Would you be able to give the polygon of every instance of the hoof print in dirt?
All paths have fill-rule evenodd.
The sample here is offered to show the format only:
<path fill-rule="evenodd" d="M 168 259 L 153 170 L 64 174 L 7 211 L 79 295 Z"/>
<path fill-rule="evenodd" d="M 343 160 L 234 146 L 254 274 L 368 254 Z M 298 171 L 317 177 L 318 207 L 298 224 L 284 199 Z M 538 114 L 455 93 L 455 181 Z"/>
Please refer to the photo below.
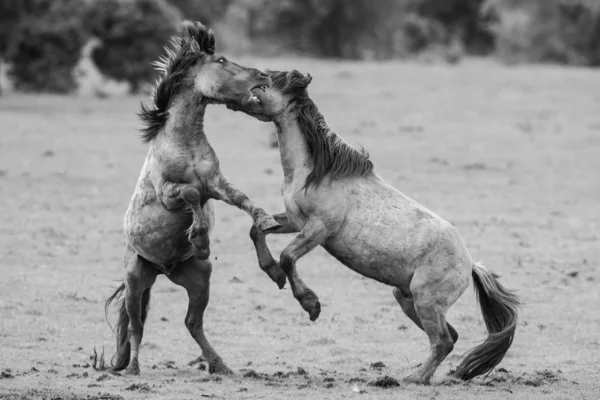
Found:
<path fill-rule="evenodd" d="M 256 379 L 263 379 L 263 380 L 267 378 L 267 375 L 263 373 L 257 373 L 257 372 L 253 370 L 249 370 L 243 374 L 244 379 L 245 378 Z"/>
<path fill-rule="evenodd" d="M 220 375 L 210 375 L 201 379 L 200 378 L 200 382 L 219 382 L 223 381 L 223 377 Z"/>
<path fill-rule="evenodd" d="M 130 391 L 150 392 L 151 392 L 151 390 L 150 386 L 146 383 L 136 384 L 135 383 L 125 388 L 125 390 Z"/>
<path fill-rule="evenodd" d="M 396 379 L 386 375 L 387 376 L 379 377 L 374 380 L 367 383 L 367 386 L 371 386 L 375 387 L 386 388 L 396 387 L 400 386 L 400 383 Z"/>
<path fill-rule="evenodd" d="M 538 371 L 518 377 L 513 381 L 516 383 L 520 383 L 527 386 L 539 387 L 539 386 L 551 384 L 566 380 L 561 376 L 562 372 L 559 370 L 555 372 L 548 370 L 544 370 L 542 371 Z"/>
<path fill-rule="evenodd" d="M 558 370 L 554 372 L 549 370 L 535 371 L 530 373 L 526 373 L 519 376 L 515 376 L 509 371 L 503 368 L 498 368 L 484 381 L 483 385 L 492 387 L 501 384 L 518 384 L 528 386 L 536 387 L 568 381 L 563 377 L 561 376 L 562 371 Z M 577 384 L 575 381 L 571 383 Z"/>
<path fill-rule="evenodd" d="M 179 368 L 175 366 L 175 362 L 173 361 L 167 360 L 162 363 L 166 369 L 177 369 Z"/>
<path fill-rule="evenodd" d="M 82 373 L 84 374 L 73 373 L 66 375 L 66 378 L 77 378 L 75 379 L 85 378 L 89 377 L 89 374 L 86 372 Z"/>
<path fill-rule="evenodd" d="M 99 382 L 100 382 L 111 379 L 113 374 L 109 374 L 105 373 L 101 375 L 95 380 Z"/>
<path fill-rule="evenodd" d="M 13 375 L 11 370 L 9 369 L 5 369 L 4 371 L 0 372 L 0 379 L 10 379 L 14 378 L 14 375 Z"/>
<path fill-rule="evenodd" d="M 386 366 L 383 362 L 379 361 L 374 363 L 373 363 L 370 365 L 371 369 L 380 370 L 386 367 Z"/>
<path fill-rule="evenodd" d="M 351 383 L 362 383 L 366 382 L 366 379 L 358 377 L 355 377 L 351 378 L 346 382 Z"/>

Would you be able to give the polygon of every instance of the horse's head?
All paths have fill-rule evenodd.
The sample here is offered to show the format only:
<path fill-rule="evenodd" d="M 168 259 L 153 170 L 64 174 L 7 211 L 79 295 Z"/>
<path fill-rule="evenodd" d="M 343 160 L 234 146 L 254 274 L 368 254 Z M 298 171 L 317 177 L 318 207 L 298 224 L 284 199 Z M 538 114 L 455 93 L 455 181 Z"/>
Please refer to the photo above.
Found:
<path fill-rule="evenodd" d="M 196 92 L 209 102 L 226 103 L 235 105 L 257 100 L 253 93 L 253 90 L 263 90 L 271 86 L 271 79 L 267 73 L 257 69 L 242 66 L 228 59 L 222 55 L 211 55 L 205 54 L 193 68 L 191 73 L 193 76 L 193 87 Z"/>
<path fill-rule="evenodd" d="M 271 85 L 271 80 L 268 74 L 260 70 L 239 65 L 229 60 L 222 55 L 215 55 L 215 40 L 213 32 L 199 22 L 184 21 L 178 34 L 173 39 L 171 48 L 167 48 L 164 56 L 155 64 L 162 76 L 156 90 L 156 97 L 167 100 L 184 88 L 191 89 L 193 93 L 207 103 L 216 103 L 239 104 L 253 100 L 252 90 L 258 88 L 265 89 Z"/>
<path fill-rule="evenodd" d="M 242 102 L 239 108 L 228 106 L 230 108 L 242 111 L 262 121 L 272 121 L 279 115 L 288 110 L 288 107 L 292 104 L 309 99 L 306 89 L 312 79 L 309 74 L 305 75 L 296 70 L 290 71 L 267 71 L 272 81 L 272 87 L 252 89 L 254 97 L 248 98 Z"/>

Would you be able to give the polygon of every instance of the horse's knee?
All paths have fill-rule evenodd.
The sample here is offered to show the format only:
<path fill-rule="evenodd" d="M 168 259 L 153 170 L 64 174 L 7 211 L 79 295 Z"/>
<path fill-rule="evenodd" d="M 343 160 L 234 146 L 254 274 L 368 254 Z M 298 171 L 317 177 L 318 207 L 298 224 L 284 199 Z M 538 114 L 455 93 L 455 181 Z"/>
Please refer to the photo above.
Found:
<path fill-rule="evenodd" d="M 456 343 L 458 339 L 459 336 L 456 330 L 448 323 L 447 322 L 447 327 L 453 343 Z"/>
<path fill-rule="evenodd" d="M 131 319 L 129 324 L 127 328 L 128 336 L 131 338 L 140 338 L 143 334 L 143 323 L 140 322 L 142 321 L 136 321 L 133 319 Z"/>
<path fill-rule="evenodd" d="M 187 203 L 194 204 L 200 204 L 201 202 L 201 196 L 198 190 L 192 187 L 188 186 L 185 187 L 185 188 L 181 190 L 181 196 Z"/>
<path fill-rule="evenodd" d="M 193 332 L 197 330 L 202 328 L 203 322 L 202 318 L 198 318 L 197 316 L 188 316 L 185 321 L 185 324 L 188 330 L 188 331 Z"/>
<path fill-rule="evenodd" d="M 451 353 L 454 347 L 454 343 L 451 337 L 444 337 L 440 343 L 441 349 L 441 350 L 445 356 Z"/>
<path fill-rule="evenodd" d="M 394 296 L 397 302 L 405 313 L 411 312 L 414 311 L 414 301 L 411 295 L 410 294 L 406 295 L 404 292 L 397 288 L 394 288 L 393 293 Z"/>
<path fill-rule="evenodd" d="M 290 272 L 292 270 L 295 260 L 293 256 L 292 251 L 287 249 L 284 249 L 280 257 L 280 267 L 286 274 Z"/>
<path fill-rule="evenodd" d="M 258 241 L 259 237 L 260 231 L 256 225 L 252 225 L 252 226 L 249 232 L 249 235 L 252 241 L 255 243 Z"/>

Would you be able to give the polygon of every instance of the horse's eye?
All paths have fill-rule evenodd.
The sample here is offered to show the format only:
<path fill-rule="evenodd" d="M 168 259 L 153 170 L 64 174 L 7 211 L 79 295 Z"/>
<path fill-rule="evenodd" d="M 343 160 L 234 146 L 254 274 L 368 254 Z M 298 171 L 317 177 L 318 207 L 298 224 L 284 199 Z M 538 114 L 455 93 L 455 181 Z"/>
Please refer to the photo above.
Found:
<path fill-rule="evenodd" d="M 227 61 L 224 57 L 221 57 L 216 61 L 220 63 L 225 63 Z"/>

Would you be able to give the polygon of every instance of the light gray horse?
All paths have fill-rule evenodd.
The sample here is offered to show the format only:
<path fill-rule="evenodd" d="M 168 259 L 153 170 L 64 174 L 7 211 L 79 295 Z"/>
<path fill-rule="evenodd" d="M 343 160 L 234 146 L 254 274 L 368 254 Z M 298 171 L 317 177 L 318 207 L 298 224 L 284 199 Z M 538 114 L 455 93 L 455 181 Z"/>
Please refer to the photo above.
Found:
<path fill-rule="evenodd" d="M 245 101 L 240 107 L 231 105 L 231 109 L 239 109 L 263 121 L 274 121 L 277 130 L 283 175 L 282 191 L 286 212 L 274 217 L 282 227 L 269 233 L 299 233 L 283 251 L 279 263 L 274 260 L 267 245 L 264 232 L 254 226 L 251 231 L 260 266 L 274 281 L 278 281 L 280 268 L 287 276 L 294 296 L 314 321 L 319 316 L 320 306 L 317 296 L 301 279 L 296 269 L 296 261 L 319 245 L 349 268 L 365 276 L 394 287 L 393 294 L 405 314 L 429 336 L 430 355 L 406 381 L 427 384 L 438 367 L 452 350 L 459 334 L 446 320 L 447 309 L 463 294 L 472 277 L 489 335 L 485 342 L 471 350 L 452 376 L 466 380 L 490 371 L 501 361 L 512 343 L 517 323 L 519 301 L 515 294 L 503 287 L 496 276 L 480 264 L 474 262 L 457 230 L 448 222 L 386 183 L 373 169 L 373 165 L 366 154 L 347 145 L 340 136 L 331 131 L 306 90 L 311 78 L 296 71 L 286 72 L 271 72 L 273 85 L 270 89 L 253 91 L 260 101 Z"/>

